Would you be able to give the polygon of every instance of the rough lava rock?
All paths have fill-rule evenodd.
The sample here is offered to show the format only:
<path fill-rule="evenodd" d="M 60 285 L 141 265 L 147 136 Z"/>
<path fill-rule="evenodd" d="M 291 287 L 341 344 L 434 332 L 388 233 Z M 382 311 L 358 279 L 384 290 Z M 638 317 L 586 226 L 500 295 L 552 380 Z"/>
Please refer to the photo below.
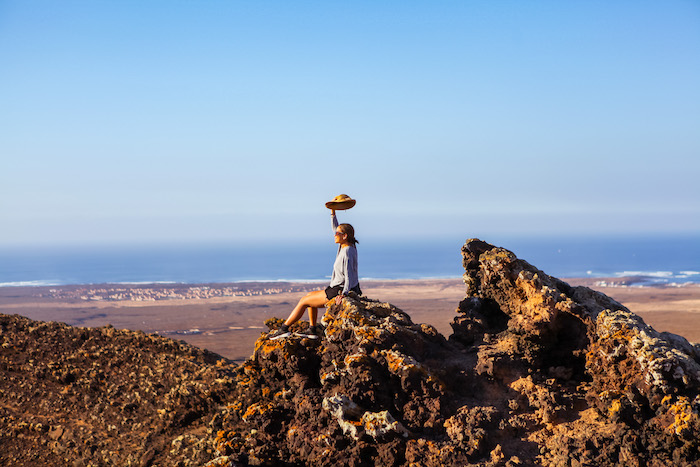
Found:
<path fill-rule="evenodd" d="M 657 332 L 623 306 L 605 295 L 584 287 L 573 287 L 538 270 L 509 251 L 478 240 L 469 240 L 462 249 L 467 296 L 457 311 L 462 313 L 453 324 L 453 339 L 478 347 L 479 360 L 476 371 L 514 389 L 527 398 L 529 407 L 536 409 L 528 437 L 538 443 L 540 455 L 534 462 L 546 465 L 608 465 L 641 466 L 700 465 L 700 417 L 700 347 L 677 335 Z"/>
<path fill-rule="evenodd" d="M 208 424 L 226 400 L 234 384 L 233 371 L 235 364 L 217 355 L 177 341 L 153 335 L 107 327 L 90 329 L 69 326 L 62 323 L 39 322 L 15 315 L 0 315 L 0 466 L 145 466 L 149 465 L 186 466 L 201 465 L 213 458 L 213 442 L 216 434 Z"/>
<path fill-rule="evenodd" d="M 430 326 L 413 323 L 408 315 L 392 305 L 353 295 L 337 305 L 330 301 L 323 319 L 325 338 L 320 341 L 296 338 L 272 341 L 261 335 L 252 358 L 238 369 L 235 402 L 222 411 L 217 421 L 217 459 L 207 466 L 225 465 L 402 466 L 519 466 L 523 465 L 576 466 L 643 466 L 700 465 L 700 348 L 679 336 L 657 332 L 615 300 L 585 287 L 573 287 L 540 271 L 508 251 L 475 239 L 467 241 L 462 250 L 466 297 L 459 305 L 449 341 Z M 273 329 L 281 322 L 267 323 Z"/>
<path fill-rule="evenodd" d="M 407 314 L 392 305 L 356 295 L 329 304 L 323 317 L 324 337 L 316 340 L 298 336 L 272 341 L 263 332 L 250 359 L 238 368 L 214 355 L 163 338 L 105 328 L 90 330 L 0 316 L 0 320 L 3 382 L 0 395 L 0 434 L 2 446 L 14 446 L 0 460 L 20 465 L 47 465 L 59 456 L 81 465 L 320 466 L 700 466 L 700 346 L 675 335 L 657 332 L 615 300 L 585 287 L 573 287 L 540 271 L 508 251 L 473 238 L 462 247 L 466 296 L 459 304 L 448 340 L 429 325 L 413 323 Z M 302 334 L 308 325 L 300 321 L 291 330 Z M 53 343 L 53 349 L 35 344 L 43 339 Z M 272 330 L 283 322 L 275 318 L 267 323 Z M 33 453 L 21 457 L 23 442 Z"/>

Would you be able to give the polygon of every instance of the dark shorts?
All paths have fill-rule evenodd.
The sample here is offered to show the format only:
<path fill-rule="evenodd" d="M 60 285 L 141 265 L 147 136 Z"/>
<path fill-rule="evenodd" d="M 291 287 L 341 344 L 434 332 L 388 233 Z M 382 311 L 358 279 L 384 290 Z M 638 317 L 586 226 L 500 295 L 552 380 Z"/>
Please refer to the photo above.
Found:
<path fill-rule="evenodd" d="M 330 300 L 340 294 L 343 289 L 343 285 L 331 287 L 330 286 L 325 289 L 325 293 L 328 300 Z M 361 290 L 358 283 L 358 285 L 349 290 L 361 295 L 362 294 Z"/>

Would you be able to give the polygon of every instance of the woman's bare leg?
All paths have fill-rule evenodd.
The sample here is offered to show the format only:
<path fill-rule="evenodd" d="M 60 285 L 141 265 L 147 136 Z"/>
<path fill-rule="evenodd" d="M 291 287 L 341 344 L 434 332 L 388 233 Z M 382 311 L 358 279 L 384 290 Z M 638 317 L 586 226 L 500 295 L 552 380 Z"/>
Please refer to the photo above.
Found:
<path fill-rule="evenodd" d="M 308 310 L 309 320 L 311 326 L 315 326 L 317 317 L 318 309 L 317 307 L 308 307 L 307 310 Z"/>
<path fill-rule="evenodd" d="M 310 311 L 326 305 L 327 299 L 324 290 L 316 290 L 318 291 L 313 291 L 305 295 L 298 303 L 285 322 L 285 325 L 289 326 L 299 320 L 308 306 L 310 313 L 310 321 L 315 324 L 316 312 Z M 311 316 L 312 312 L 314 316 Z"/>

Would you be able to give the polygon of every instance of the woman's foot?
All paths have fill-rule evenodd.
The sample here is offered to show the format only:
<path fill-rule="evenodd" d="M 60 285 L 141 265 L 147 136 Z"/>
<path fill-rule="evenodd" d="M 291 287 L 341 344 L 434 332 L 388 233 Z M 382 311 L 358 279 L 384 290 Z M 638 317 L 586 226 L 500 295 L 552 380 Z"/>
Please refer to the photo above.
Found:
<path fill-rule="evenodd" d="M 313 325 L 315 326 L 310 326 L 306 336 L 307 337 L 311 339 L 317 339 L 321 336 L 322 332 L 322 330 L 319 326 Z"/>
<path fill-rule="evenodd" d="M 268 334 L 268 338 L 271 340 L 276 340 L 284 338 L 290 336 L 291 334 L 287 325 L 283 325 L 278 329 L 274 331 L 273 331 Z"/>

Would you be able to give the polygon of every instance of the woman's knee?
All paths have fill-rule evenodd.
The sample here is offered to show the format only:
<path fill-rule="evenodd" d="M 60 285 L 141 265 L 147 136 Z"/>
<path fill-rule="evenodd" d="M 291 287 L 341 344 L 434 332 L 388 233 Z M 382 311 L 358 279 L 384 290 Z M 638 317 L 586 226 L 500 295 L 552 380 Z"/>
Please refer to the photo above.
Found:
<path fill-rule="evenodd" d="M 317 293 L 315 293 L 319 291 L 313 291 L 308 293 L 301 298 L 299 302 L 301 304 L 309 305 L 317 301 Z"/>
<path fill-rule="evenodd" d="M 314 296 L 314 292 L 310 292 L 305 295 L 304 295 L 300 301 L 304 303 L 307 303 L 313 300 Z"/>
<path fill-rule="evenodd" d="M 324 290 L 316 290 L 307 294 L 308 302 L 310 306 L 316 307 L 323 306 L 327 300 L 326 295 Z"/>

